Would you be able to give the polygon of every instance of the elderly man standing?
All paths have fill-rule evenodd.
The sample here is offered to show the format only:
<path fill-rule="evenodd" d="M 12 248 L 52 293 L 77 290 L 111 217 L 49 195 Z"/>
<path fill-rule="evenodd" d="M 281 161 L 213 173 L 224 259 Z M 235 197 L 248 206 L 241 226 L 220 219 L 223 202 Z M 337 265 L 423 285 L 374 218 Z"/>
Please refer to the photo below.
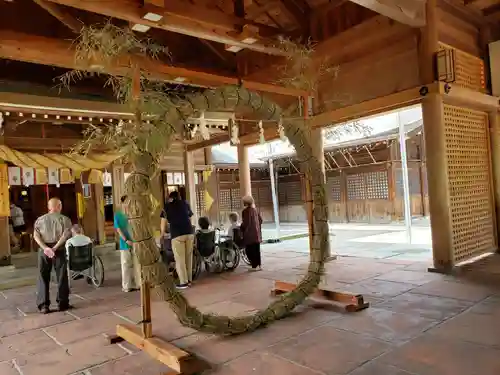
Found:
<path fill-rule="evenodd" d="M 59 311 L 64 311 L 70 309 L 69 300 L 69 289 L 67 265 L 67 260 L 65 252 L 65 242 L 70 236 L 71 224 L 71 220 L 67 217 L 61 214 L 62 206 L 62 202 L 57 198 L 51 198 L 48 203 L 48 213 L 38 218 L 34 225 L 34 238 L 40 248 L 38 259 L 39 263 L 39 274 L 37 288 L 37 305 L 40 312 L 45 314 L 50 313 L 50 298 L 49 291 L 51 271 L 54 265 L 58 284 L 57 301 L 59 307 Z"/>

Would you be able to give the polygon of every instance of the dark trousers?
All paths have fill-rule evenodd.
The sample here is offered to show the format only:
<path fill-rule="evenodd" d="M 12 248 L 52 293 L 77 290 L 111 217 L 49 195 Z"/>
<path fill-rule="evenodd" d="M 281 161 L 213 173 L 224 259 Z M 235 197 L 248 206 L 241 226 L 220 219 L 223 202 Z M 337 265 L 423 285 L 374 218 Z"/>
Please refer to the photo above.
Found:
<path fill-rule="evenodd" d="M 261 266 L 261 260 L 260 243 L 254 243 L 256 244 L 252 244 L 246 245 L 245 250 L 247 256 L 250 262 L 251 267 L 254 268 Z"/>
<path fill-rule="evenodd" d="M 55 269 L 58 287 L 57 296 L 56 300 L 60 308 L 61 307 L 67 307 L 69 303 L 69 288 L 67 264 L 67 260 L 64 248 L 60 248 L 55 253 L 54 258 L 48 258 L 40 248 L 38 258 L 39 273 L 37 287 L 37 308 L 50 307 L 50 282 L 52 267 Z"/>

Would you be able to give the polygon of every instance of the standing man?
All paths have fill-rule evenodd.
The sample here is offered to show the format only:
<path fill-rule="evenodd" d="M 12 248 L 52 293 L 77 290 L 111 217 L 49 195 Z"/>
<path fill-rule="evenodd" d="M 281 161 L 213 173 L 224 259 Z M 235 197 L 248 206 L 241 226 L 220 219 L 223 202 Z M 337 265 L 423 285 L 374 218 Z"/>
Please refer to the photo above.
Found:
<path fill-rule="evenodd" d="M 119 245 L 122 276 L 122 290 L 125 292 L 131 292 L 139 289 L 140 283 L 140 273 L 138 263 L 133 250 L 131 237 L 129 233 L 129 225 L 127 216 L 123 211 L 123 206 L 128 196 L 122 196 L 120 199 L 122 207 L 117 209 L 114 216 L 114 226 L 119 236 Z"/>
<path fill-rule="evenodd" d="M 178 289 L 185 289 L 191 284 L 192 280 L 193 254 L 193 246 L 194 238 L 193 229 L 190 218 L 193 214 L 189 206 L 185 200 L 181 199 L 177 191 L 174 191 L 169 194 L 169 201 L 165 206 L 161 216 L 161 234 L 163 239 L 166 233 L 167 222 L 168 222 L 170 231 L 172 247 L 176 265 L 176 270 L 179 277 L 179 282 Z"/>
<path fill-rule="evenodd" d="M 24 219 L 24 215 L 22 210 L 20 207 L 13 203 L 11 203 L 10 208 L 10 214 L 12 221 L 13 228 L 14 232 L 18 235 L 25 231 L 26 227 Z"/>
<path fill-rule="evenodd" d="M 71 224 L 71 220 L 67 217 L 61 214 L 62 206 L 62 202 L 57 198 L 51 198 L 48 203 L 48 213 L 38 218 L 34 225 L 34 238 L 40 248 L 38 257 L 39 267 L 39 274 L 37 288 L 37 305 L 40 312 L 44 314 L 50 313 L 50 299 L 49 290 L 52 267 L 54 266 L 58 283 L 57 302 L 59 307 L 59 311 L 66 311 L 71 307 L 69 304 L 69 289 L 67 265 L 67 260 L 65 252 L 65 242 L 70 236 Z"/>

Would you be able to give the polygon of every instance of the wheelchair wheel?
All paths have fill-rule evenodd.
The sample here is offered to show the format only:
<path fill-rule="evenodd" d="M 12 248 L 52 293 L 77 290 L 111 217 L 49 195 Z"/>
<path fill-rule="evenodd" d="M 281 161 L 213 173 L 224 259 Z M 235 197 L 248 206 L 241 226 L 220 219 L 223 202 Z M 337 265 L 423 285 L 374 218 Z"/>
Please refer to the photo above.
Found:
<path fill-rule="evenodd" d="M 240 257 L 246 265 L 251 265 L 251 264 L 248 258 L 246 253 L 245 248 L 239 248 L 239 251 Z"/>
<path fill-rule="evenodd" d="M 201 272 L 202 268 L 202 258 L 196 248 L 194 249 L 193 250 L 193 261 L 192 276 L 192 280 L 196 280 L 199 276 Z"/>
<path fill-rule="evenodd" d="M 224 260 L 223 265 L 224 263 L 224 269 L 227 271 L 231 271 L 235 270 L 238 266 L 240 262 L 240 250 L 237 246 L 233 244 L 232 246 L 224 250 L 224 255 L 223 253 Z"/>
<path fill-rule="evenodd" d="M 103 284 L 104 280 L 104 268 L 103 263 L 100 257 L 98 256 L 94 256 L 93 259 L 93 267 L 89 270 L 90 272 L 90 276 L 87 276 L 87 283 L 93 285 L 97 288 L 98 288 Z"/>

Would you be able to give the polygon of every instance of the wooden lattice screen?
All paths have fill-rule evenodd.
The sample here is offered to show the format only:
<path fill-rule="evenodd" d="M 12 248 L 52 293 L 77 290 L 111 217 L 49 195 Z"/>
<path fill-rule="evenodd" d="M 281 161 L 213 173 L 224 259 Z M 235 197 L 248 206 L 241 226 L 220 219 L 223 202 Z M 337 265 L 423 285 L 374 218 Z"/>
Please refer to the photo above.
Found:
<path fill-rule="evenodd" d="M 369 172 L 347 175 L 347 196 L 348 200 L 380 199 L 388 199 L 388 184 L 387 171 L 372 171 L 374 172 Z"/>
<path fill-rule="evenodd" d="M 197 213 L 198 217 L 202 216 L 207 215 L 206 209 L 205 194 L 205 190 L 202 186 L 198 185 L 196 187 L 196 191 Z"/>
<path fill-rule="evenodd" d="M 327 179 L 327 190 L 328 198 L 332 201 L 336 202 L 340 202 L 341 200 L 341 180 L 340 176 L 328 176 Z"/>
<path fill-rule="evenodd" d="M 452 257 L 455 264 L 494 250 L 496 243 L 494 228 L 493 203 L 491 188 L 491 176 L 489 148 L 488 117 L 487 113 L 448 105 L 444 105 L 445 135 L 445 143 L 450 200 Z"/>
<path fill-rule="evenodd" d="M 459 86 L 481 92 L 485 92 L 485 76 L 484 61 L 480 58 L 444 44 L 440 44 L 440 50 L 449 49 L 454 50 L 455 62 L 454 60 L 455 72 L 455 79 L 454 83 Z"/>
<path fill-rule="evenodd" d="M 279 205 L 290 205 L 303 204 L 302 195 L 302 187 L 300 181 L 293 181 L 281 182 L 281 180 L 278 184 L 278 195 Z"/>

